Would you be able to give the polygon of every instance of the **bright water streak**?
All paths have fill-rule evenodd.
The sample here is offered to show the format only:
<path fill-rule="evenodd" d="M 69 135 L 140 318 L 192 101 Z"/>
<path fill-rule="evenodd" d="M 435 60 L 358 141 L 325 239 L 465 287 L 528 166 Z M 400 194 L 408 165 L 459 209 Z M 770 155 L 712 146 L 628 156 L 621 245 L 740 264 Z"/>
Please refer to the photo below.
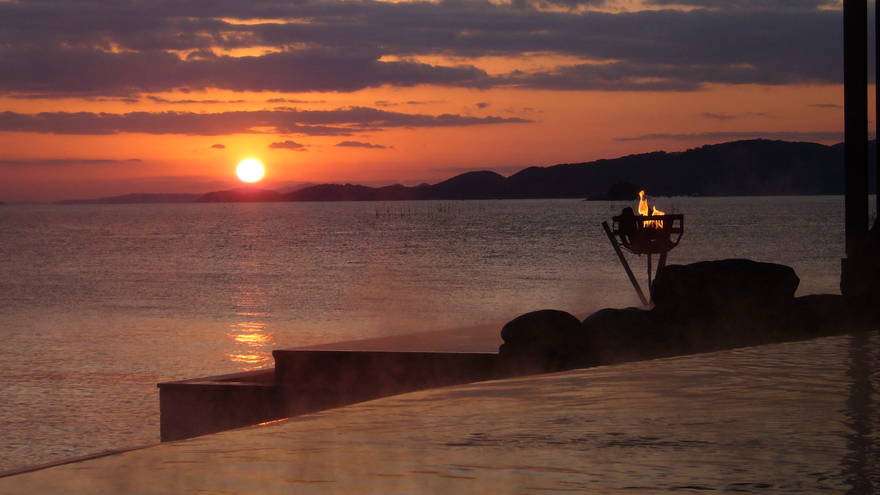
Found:
<path fill-rule="evenodd" d="M 0 210 L 0 334 L 4 343 L 4 358 L 0 364 L 0 470 L 158 440 L 158 382 L 271 366 L 271 349 L 497 322 L 498 326 L 521 313 L 548 307 L 583 314 L 600 308 L 638 305 L 638 300 L 599 224 L 626 207 L 626 203 L 567 201 L 228 204 L 4 207 Z M 838 197 L 801 198 L 660 198 L 656 205 L 666 212 L 685 214 L 685 237 L 669 259 L 670 263 L 740 257 L 791 265 L 801 277 L 800 293 L 836 293 L 843 247 L 843 201 Z M 645 258 L 629 257 L 640 282 L 646 284 Z"/>

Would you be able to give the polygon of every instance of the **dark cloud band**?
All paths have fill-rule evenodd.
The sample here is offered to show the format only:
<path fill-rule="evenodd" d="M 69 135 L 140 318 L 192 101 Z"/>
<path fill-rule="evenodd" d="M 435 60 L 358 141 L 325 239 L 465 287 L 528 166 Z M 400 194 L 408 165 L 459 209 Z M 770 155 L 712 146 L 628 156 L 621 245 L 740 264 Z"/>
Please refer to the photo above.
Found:
<path fill-rule="evenodd" d="M 274 142 L 267 146 L 271 149 L 285 149 L 295 151 L 306 151 L 305 146 L 302 144 L 290 140 L 286 140 L 282 142 Z"/>
<path fill-rule="evenodd" d="M 581 11 L 580 7 L 605 5 L 606 1 L 526 0 L 500 4 L 482 0 L 417 1 L 396 3 L 359 0 L 212 2 L 145 2 L 106 0 L 85 3 L 47 0 L 0 3 L 0 92 L 54 95 L 121 96 L 163 91 L 217 88 L 238 91 L 317 92 L 349 92 L 387 85 L 401 87 L 424 85 L 476 88 L 509 87 L 561 90 L 693 91 L 707 84 L 840 84 L 842 76 L 842 18 L 835 1 L 815 0 L 650 0 L 654 5 L 695 7 L 624 13 Z M 524 57 L 537 53 L 582 61 L 539 70 L 523 69 L 494 74 L 479 65 L 481 56 Z M 243 57 L 223 54 L 232 49 L 249 49 L 255 53 Z M 419 62 L 420 57 L 431 57 L 432 63 Z"/>
<path fill-rule="evenodd" d="M 335 145 L 337 147 L 354 147 L 358 148 L 379 149 L 386 149 L 386 146 L 362 142 L 354 141 L 343 141 Z"/>
<path fill-rule="evenodd" d="M 107 135 L 125 133 L 201 135 L 206 136 L 258 133 L 296 134 L 314 136 L 348 136 L 364 130 L 377 131 L 389 128 L 404 127 L 457 127 L 498 124 L 525 123 L 530 121 L 518 118 L 474 117 L 445 114 L 436 116 L 421 114 L 407 114 L 362 107 L 353 107 L 344 109 L 324 111 L 312 111 L 289 109 L 211 113 L 175 112 L 135 112 L 120 114 L 81 112 L 77 113 L 61 112 L 47 112 L 35 114 L 25 114 L 13 112 L 0 112 L 0 131 L 88 135 Z"/>

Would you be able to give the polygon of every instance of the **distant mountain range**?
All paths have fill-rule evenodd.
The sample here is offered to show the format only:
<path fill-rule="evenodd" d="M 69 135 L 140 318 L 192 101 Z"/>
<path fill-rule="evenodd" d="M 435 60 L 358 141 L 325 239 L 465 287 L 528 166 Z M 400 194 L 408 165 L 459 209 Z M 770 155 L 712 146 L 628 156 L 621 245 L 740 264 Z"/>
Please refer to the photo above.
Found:
<path fill-rule="evenodd" d="M 570 198 L 598 199 L 628 199 L 633 190 L 644 189 L 654 196 L 750 196 L 773 195 L 839 195 L 844 193 L 844 148 L 842 143 L 831 146 L 813 143 L 760 140 L 745 140 L 705 146 L 681 152 L 654 152 L 582 163 L 563 164 L 547 167 L 529 167 L 508 177 L 489 171 L 468 172 L 433 185 L 372 187 L 350 184 L 318 184 L 284 193 L 253 188 L 241 188 L 198 195 L 184 194 L 137 194 L 85 201 L 67 201 L 63 203 L 275 202 L 296 201 L 367 201 Z M 870 181 L 872 192 L 876 183 L 873 168 Z M 876 140 L 869 146 L 872 157 L 876 152 Z"/>
<path fill-rule="evenodd" d="M 197 201 L 204 194 L 175 194 L 171 193 L 163 194 L 152 194 L 142 193 L 140 194 L 130 194 L 118 196 L 97 199 L 83 200 L 67 200 L 56 203 L 59 204 L 148 204 L 171 203 L 192 203 Z"/>

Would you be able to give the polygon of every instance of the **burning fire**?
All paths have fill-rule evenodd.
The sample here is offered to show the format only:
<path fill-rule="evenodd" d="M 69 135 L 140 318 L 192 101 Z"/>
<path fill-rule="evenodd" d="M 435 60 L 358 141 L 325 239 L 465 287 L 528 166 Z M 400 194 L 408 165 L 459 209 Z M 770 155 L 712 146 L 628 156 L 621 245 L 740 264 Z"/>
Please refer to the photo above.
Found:
<path fill-rule="evenodd" d="M 638 208 L 639 215 L 646 216 L 651 216 L 664 215 L 665 213 L 659 210 L 654 205 L 653 211 L 649 210 L 649 206 L 646 198 L 645 197 L 645 191 L 643 190 L 639 192 L 640 198 Z M 644 227 L 655 228 L 663 228 L 663 222 L 659 220 L 651 220 L 643 223 Z"/>

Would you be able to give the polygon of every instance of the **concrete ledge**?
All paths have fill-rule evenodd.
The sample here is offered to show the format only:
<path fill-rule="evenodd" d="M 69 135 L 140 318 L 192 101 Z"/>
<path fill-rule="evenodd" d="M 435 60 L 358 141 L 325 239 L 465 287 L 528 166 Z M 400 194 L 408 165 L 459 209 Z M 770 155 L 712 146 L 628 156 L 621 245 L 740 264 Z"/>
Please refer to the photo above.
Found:
<path fill-rule="evenodd" d="M 160 437 L 162 441 L 178 440 L 324 410 L 403 393 L 440 387 L 508 377 L 516 374 L 495 353 L 454 353 L 432 352 L 311 350 L 277 350 L 273 352 L 277 367 L 272 369 L 157 384 L 160 390 Z"/>
<path fill-rule="evenodd" d="M 305 380 L 313 387 L 335 389 L 344 394 L 359 395 L 366 391 L 371 395 L 390 395 L 410 391 L 497 378 L 501 372 L 501 362 L 498 354 L 480 353 L 451 353 L 429 352 L 308 350 L 274 350 L 273 355 L 276 365 L 276 379 L 280 384 L 291 385 L 301 384 Z"/>
<path fill-rule="evenodd" d="M 273 369 L 201 378 L 157 384 L 160 391 L 160 441 L 178 440 L 265 422 L 284 417 L 280 391 L 275 384 Z"/>

